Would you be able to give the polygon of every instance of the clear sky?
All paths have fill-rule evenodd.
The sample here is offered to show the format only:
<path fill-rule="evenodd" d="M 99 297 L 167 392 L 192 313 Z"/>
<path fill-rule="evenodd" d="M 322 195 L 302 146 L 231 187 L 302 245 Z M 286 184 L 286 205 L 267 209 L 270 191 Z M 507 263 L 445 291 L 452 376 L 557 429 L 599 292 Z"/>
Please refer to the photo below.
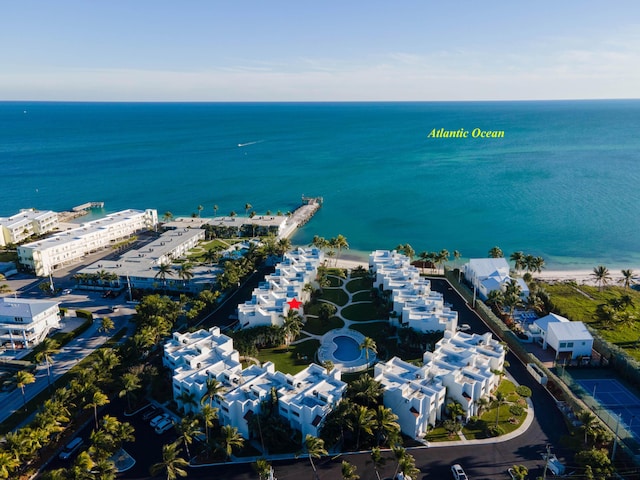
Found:
<path fill-rule="evenodd" d="M 640 1 L 545 0 L 533 1 L 338 0 L 309 1 L 303 0 L 107 0 L 5 0 L 0 3 L 0 100 L 209 101 L 490 100 L 590 98 L 640 98 Z"/>

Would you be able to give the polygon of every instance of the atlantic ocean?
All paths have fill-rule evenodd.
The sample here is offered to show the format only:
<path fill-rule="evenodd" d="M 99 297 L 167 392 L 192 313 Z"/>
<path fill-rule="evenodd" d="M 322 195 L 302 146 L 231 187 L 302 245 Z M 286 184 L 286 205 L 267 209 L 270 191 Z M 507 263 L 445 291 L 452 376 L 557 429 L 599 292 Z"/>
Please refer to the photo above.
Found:
<path fill-rule="evenodd" d="M 213 216 L 213 205 L 219 205 L 218 214 L 243 213 L 246 202 L 258 213 L 293 210 L 303 195 L 324 197 L 324 207 L 292 240 L 306 245 L 315 234 L 327 237 L 344 234 L 356 254 L 409 242 L 416 251 L 459 250 L 464 257 L 483 257 L 496 244 L 507 254 L 517 250 L 545 257 L 549 269 L 591 268 L 597 264 L 623 268 L 640 267 L 640 224 L 638 220 L 640 172 L 640 100 L 602 101 L 379 103 L 60 103 L 0 102 L 0 186 L 0 217 L 12 214 L 21 208 L 64 210 L 87 201 L 105 201 L 105 213 L 126 208 L 156 208 L 160 214 L 190 215 L 203 205 L 202 216 Z M 432 129 L 469 131 L 467 138 L 429 138 Z M 473 138 L 472 130 L 505 132 L 503 138 Z"/>

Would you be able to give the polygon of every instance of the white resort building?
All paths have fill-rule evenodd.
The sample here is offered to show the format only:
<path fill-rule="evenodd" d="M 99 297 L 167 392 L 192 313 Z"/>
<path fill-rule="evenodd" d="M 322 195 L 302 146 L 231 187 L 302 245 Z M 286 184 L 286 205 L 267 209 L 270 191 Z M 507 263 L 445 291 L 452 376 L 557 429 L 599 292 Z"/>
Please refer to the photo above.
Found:
<path fill-rule="evenodd" d="M 85 223 L 76 228 L 57 233 L 50 237 L 18 247 L 18 260 L 20 264 L 31 270 L 38 276 L 47 276 L 59 267 L 75 263 L 87 254 L 92 253 L 126 239 L 138 231 L 155 228 L 157 224 L 157 211 L 150 209 L 143 211 L 131 209 L 107 215 L 103 218 Z"/>
<path fill-rule="evenodd" d="M 17 214 L 7 217 L 0 217 L 0 246 L 4 246 L 10 244 L 17 244 L 27 239 L 33 235 L 42 235 L 58 228 L 59 226 L 58 213 L 51 211 L 40 211 L 33 209 L 23 209 Z"/>
<path fill-rule="evenodd" d="M 216 378 L 222 385 L 222 391 L 211 403 L 218 409 L 221 423 L 235 426 L 246 439 L 251 437 L 249 422 L 252 416 L 261 412 L 261 403 L 269 399 L 275 390 L 280 415 L 289 422 L 291 427 L 302 432 L 303 439 L 307 433 L 317 436 L 325 417 L 341 399 L 347 385 L 341 381 L 341 372 L 335 368 L 330 372 L 314 363 L 295 375 L 286 374 L 276 371 L 272 362 L 266 362 L 263 366 L 251 365 L 243 370 L 231 338 L 221 333 L 217 326 L 208 331 L 202 330 L 192 333 L 174 333 L 172 339 L 164 345 L 163 364 L 173 371 L 173 397 L 179 407 L 187 412 L 199 411 L 201 399 L 205 396 L 207 379 Z"/>
<path fill-rule="evenodd" d="M 386 362 L 379 362 L 374 368 L 375 379 L 382 383 L 385 390 L 383 398 L 384 405 L 392 410 L 399 418 L 399 423 L 403 433 L 417 439 L 425 435 L 429 424 L 433 425 L 442 418 L 445 405 L 451 401 L 460 403 L 464 410 L 467 419 L 478 413 L 478 400 L 483 397 L 487 398 L 499 382 L 499 375 L 493 372 L 503 370 L 505 352 L 502 344 L 492 338 L 490 333 L 479 335 L 445 330 L 443 339 L 437 343 L 434 352 L 425 352 L 423 358 L 423 366 L 419 367 L 403 361 L 395 357 Z"/>
<path fill-rule="evenodd" d="M 480 259 L 471 259 L 463 267 L 465 279 L 470 283 L 482 300 L 486 300 L 491 291 L 504 289 L 504 286 L 511 281 L 509 264 L 505 258 L 482 258 Z M 522 291 L 521 296 L 525 299 L 529 294 L 529 290 L 527 284 L 520 278 L 515 278 Z"/>
<path fill-rule="evenodd" d="M 318 269 L 323 259 L 323 254 L 318 248 L 304 248 L 300 247 L 293 251 L 285 253 L 283 261 L 277 265 L 274 273 L 267 276 L 252 293 L 252 298 L 243 304 L 238 305 L 238 317 L 241 328 L 249 328 L 264 325 L 282 326 L 284 317 L 291 307 L 290 301 L 295 300 L 304 304 L 309 298 L 309 292 L 305 291 L 304 286 L 315 281 Z"/>
<path fill-rule="evenodd" d="M 13 349 L 20 348 L 31 348 L 43 341 L 51 330 L 60 328 L 60 312 L 58 302 L 6 297 L 0 299 L 0 341 L 3 346 Z"/>
<path fill-rule="evenodd" d="M 431 291 L 429 280 L 420 276 L 419 270 L 410 264 L 409 258 L 395 251 L 378 250 L 371 253 L 369 259 L 369 266 L 376 275 L 373 286 L 383 291 L 391 291 L 393 303 L 393 309 L 390 321 L 391 325 L 398 327 L 408 327 L 421 332 L 450 330 L 455 331 L 457 327 L 458 313 L 445 306 L 442 293 Z"/>

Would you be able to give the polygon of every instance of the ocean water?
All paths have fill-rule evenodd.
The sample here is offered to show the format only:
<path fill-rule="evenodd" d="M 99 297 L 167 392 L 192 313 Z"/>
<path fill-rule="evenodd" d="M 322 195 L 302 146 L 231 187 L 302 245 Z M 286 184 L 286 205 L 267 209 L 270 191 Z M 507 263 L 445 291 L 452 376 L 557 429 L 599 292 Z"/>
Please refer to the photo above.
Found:
<path fill-rule="evenodd" d="M 340 233 L 348 237 L 352 256 L 409 242 L 416 251 L 459 250 L 464 257 L 486 256 L 491 247 L 499 245 L 507 255 L 516 250 L 543 256 L 551 269 L 591 268 L 599 263 L 614 268 L 640 267 L 640 192 L 640 100 L 621 101 L 364 103 L 55 103 L 0 102 L 0 215 L 11 215 L 21 208 L 64 210 L 88 201 L 105 201 L 105 213 L 126 208 L 158 208 L 159 214 L 190 215 L 203 205 L 202 216 L 213 215 L 213 204 L 219 205 L 218 215 L 234 210 L 242 215 L 247 202 L 259 213 L 292 210 L 299 204 L 301 195 L 324 197 L 324 207 L 292 240 L 306 245 L 315 234 L 331 237 Z M 433 128 L 505 131 L 503 138 L 427 138 Z"/>

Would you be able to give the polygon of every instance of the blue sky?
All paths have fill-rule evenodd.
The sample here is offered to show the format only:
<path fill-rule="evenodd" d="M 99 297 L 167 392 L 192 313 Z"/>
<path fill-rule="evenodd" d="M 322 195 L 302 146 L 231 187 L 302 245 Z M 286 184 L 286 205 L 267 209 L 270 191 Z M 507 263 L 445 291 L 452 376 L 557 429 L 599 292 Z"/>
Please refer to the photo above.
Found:
<path fill-rule="evenodd" d="M 488 100 L 590 98 L 640 98 L 640 3 L 636 0 L 607 2 L 565 0 L 529 2 L 497 1 L 352 1 L 256 0 L 216 1 L 114 0 L 99 2 L 80 0 L 3 1 L 0 17 L 0 100 L 211 101 Z"/>

